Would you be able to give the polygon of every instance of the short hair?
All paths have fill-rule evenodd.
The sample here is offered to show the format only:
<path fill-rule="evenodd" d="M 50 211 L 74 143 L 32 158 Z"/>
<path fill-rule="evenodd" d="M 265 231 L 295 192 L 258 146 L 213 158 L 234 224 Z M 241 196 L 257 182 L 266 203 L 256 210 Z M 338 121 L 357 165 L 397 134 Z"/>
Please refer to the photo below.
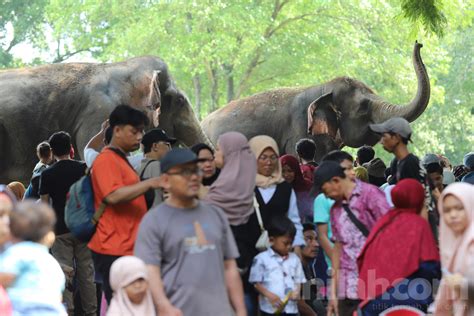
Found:
<path fill-rule="evenodd" d="M 430 174 L 433 173 L 438 173 L 442 175 L 443 175 L 443 168 L 440 163 L 431 163 L 425 166 L 426 172 Z"/>
<path fill-rule="evenodd" d="M 109 126 L 108 126 L 105 131 L 104 136 L 104 141 L 106 145 L 110 144 L 112 137 L 113 133 L 113 129 Z"/>
<path fill-rule="evenodd" d="M 64 131 L 60 131 L 55 133 L 50 137 L 48 141 L 51 147 L 52 152 L 56 156 L 62 156 L 70 153 L 71 147 L 71 139 L 70 134 Z"/>
<path fill-rule="evenodd" d="M 337 150 L 333 150 L 327 154 L 322 158 L 322 161 L 334 161 L 340 163 L 345 160 L 348 160 L 352 162 L 354 161 L 352 155 L 344 151 Z"/>
<path fill-rule="evenodd" d="M 124 125 L 130 125 L 134 127 L 143 127 L 149 124 L 149 120 L 145 113 L 139 110 L 127 105 L 118 105 L 111 113 L 109 117 L 109 123 L 112 130 L 115 126 Z"/>
<path fill-rule="evenodd" d="M 409 142 L 411 138 L 411 134 L 408 135 L 408 138 L 406 138 L 397 133 L 393 132 L 389 132 L 387 133 L 393 136 L 398 135 L 400 138 L 403 144 L 408 145 L 408 141 Z"/>
<path fill-rule="evenodd" d="M 50 206 L 44 203 L 38 203 L 31 201 L 24 201 L 16 204 L 13 211 L 10 216 L 10 228 L 12 235 L 21 240 L 26 241 L 39 242 L 51 231 L 53 231 L 56 221 L 56 217 L 54 212 Z"/>
<path fill-rule="evenodd" d="M 364 145 L 357 150 L 357 157 L 360 165 L 369 162 L 374 158 L 375 154 L 375 153 L 374 149 L 370 146 Z"/>
<path fill-rule="evenodd" d="M 36 149 L 39 157 L 42 158 L 48 158 L 51 152 L 51 148 L 50 144 L 46 141 L 44 141 L 38 144 Z"/>
<path fill-rule="evenodd" d="M 295 146 L 295 150 L 298 155 L 305 160 L 310 161 L 314 160 L 314 158 L 316 151 L 316 145 L 314 141 L 308 138 L 303 138 L 298 141 Z"/>
<path fill-rule="evenodd" d="M 308 222 L 303 224 L 303 232 L 309 231 L 310 230 L 312 231 L 316 231 L 316 227 L 314 223 Z"/>
<path fill-rule="evenodd" d="M 269 225 L 267 230 L 270 237 L 277 237 L 289 235 L 292 238 L 294 238 L 296 234 L 296 229 L 292 221 L 286 216 L 277 216 L 272 218 Z"/>

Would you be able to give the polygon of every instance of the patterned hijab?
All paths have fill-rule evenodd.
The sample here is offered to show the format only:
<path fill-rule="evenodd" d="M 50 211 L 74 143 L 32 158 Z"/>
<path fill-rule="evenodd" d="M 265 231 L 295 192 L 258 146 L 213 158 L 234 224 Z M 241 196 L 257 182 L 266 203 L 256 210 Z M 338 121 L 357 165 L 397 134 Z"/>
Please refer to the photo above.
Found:
<path fill-rule="evenodd" d="M 295 175 L 295 179 L 294 180 L 291 184 L 295 192 L 308 192 L 311 190 L 312 184 L 311 182 L 303 178 L 303 175 L 300 168 L 300 165 L 296 157 L 292 155 L 282 155 L 284 156 L 280 157 L 280 161 L 282 166 L 287 166 L 292 170 Z"/>
<path fill-rule="evenodd" d="M 278 157 L 279 155 L 278 145 L 275 140 L 269 136 L 263 135 L 252 137 L 249 142 L 250 147 L 254 154 L 257 160 L 268 147 L 273 150 Z M 280 161 L 278 159 L 277 163 L 277 167 L 271 176 L 267 177 L 263 175 L 257 173 L 256 178 L 256 187 L 266 188 L 283 182 L 284 180 L 282 176 L 282 169 Z"/>

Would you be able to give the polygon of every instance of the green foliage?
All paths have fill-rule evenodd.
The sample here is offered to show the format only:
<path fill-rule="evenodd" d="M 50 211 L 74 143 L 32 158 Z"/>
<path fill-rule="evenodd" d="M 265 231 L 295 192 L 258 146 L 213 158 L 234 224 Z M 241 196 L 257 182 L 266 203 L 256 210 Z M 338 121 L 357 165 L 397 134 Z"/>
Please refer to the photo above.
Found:
<path fill-rule="evenodd" d="M 415 38 L 424 44 L 422 55 L 430 76 L 432 89 L 430 105 L 427 110 L 414 124 L 414 152 L 421 155 L 429 151 L 444 153 L 458 164 L 464 152 L 472 150 L 474 133 L 472 97 L 474 86 L 472 74 L 473 0 L 448 1 L 444 0 L 319 0 L 311 1 L 299 0 L 183 1 L 142 1 L 130 0 L 114 1 L 34 0 L 36 9 L 25 6 L 26 1 L 2 1 L 0 35 L 7 22 L 27 19 L 13 27 L 24 30 L 21 39 L 52 53 L 49 62 L 59 62 L 86 53 L 103 62 L 116 61 L 140 55 L 157 55 L 165 60 L 181 89 L 188 93 L 200 118 L 234 98 L 240 98 L 262 91 L 284 86 L 307 86 L 322 83 L 338 76 L 351 76 L 365 82 L 388 101 L 401 104 L 409 102 L 416 92 L 416 78 L 411 62 L 412 46 Z M 14 57 L 0 50 L 0 65 L 15 65 Z M 46 28 L 51 35 L 53 43 L 37 31 Z M 391 157 L 376 145 L 377 152 L 388 162 Z M 11 14 L 4 18 L 4 9 Z"/>

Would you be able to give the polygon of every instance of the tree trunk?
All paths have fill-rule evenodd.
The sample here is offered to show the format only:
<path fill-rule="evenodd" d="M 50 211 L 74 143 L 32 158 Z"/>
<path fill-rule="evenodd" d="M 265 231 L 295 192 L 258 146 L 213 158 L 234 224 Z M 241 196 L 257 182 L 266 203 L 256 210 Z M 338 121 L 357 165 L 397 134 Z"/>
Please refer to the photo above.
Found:
<path fill-rule="evenodd" d="M 223 68 L 226 76 L 227 86 L 227 103 L 231 102 L 234 98 L 234 84 L 233 69 L 233 65 L 231 64 L 223 64 Z"/>
<path fill-rule="evenodd" d="M 193 76 L 194 94 L 195 98 L 194 102 L 195 106 L 195 111 L 197 116 L 200 121 L 201 119 L 201 95 L 202 91 L 201 82 L 199 74 L 197 74 Z"/>
<path fill-rule="evenodd" d="M 218 71 L 214 66 L 211 70 L 211 105 L 210 112 L 212 112 L 216 110 L 219 104 L 219 100 L 218 81 Z"/>

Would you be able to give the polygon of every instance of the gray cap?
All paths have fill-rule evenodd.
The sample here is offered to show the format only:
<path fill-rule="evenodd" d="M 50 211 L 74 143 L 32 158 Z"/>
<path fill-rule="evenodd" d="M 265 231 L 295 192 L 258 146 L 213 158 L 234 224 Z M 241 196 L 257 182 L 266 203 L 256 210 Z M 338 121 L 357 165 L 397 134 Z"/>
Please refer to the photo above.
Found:
<path fill-rule="evenodd" d="M 430 153 L 428 154 L 427 154 L 423 157 L 422 162 L 423 165 L 426 166 L 433 163 L 437 163 L 440 164 L 441 162 L 440 158 L 437 155 Z"/>
<path fill-rule="evenodd" d="M 410 140 L 412 132 L 411 128 L 408 121 L 403 118 L 399 117 L 394 117 L 382 123 L 378 124 L 370 124 L 369 126 L 372 131 L 379 134 L 388 133 L 390 132 L 398 134 L 402 137 Z"/>
<path fill-rule="evenodd" d="M 471 153 L 468 153 L 464 156 L 463 163 L 466 167 L 470 168 L 472 172 L 472 169 L 474 169 L 474 152 L 469 152 Z"/>

